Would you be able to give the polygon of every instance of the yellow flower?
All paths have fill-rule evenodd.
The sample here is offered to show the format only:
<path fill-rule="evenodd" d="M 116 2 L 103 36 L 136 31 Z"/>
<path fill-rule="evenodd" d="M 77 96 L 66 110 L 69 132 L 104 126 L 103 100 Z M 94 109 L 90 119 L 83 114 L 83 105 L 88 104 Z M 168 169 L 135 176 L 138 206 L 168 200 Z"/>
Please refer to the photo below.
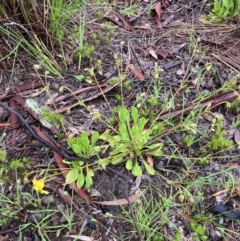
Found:
<path fill-rule="evenodd" d="M 38 181 L 35 177 L 32 181 L 33 184 L 33 188 L 34 190 L 43 194 L 48 194 L 49 192 L 45 190 L 43 190 L 44 186 L 44 178 L 39 180 Z"/>

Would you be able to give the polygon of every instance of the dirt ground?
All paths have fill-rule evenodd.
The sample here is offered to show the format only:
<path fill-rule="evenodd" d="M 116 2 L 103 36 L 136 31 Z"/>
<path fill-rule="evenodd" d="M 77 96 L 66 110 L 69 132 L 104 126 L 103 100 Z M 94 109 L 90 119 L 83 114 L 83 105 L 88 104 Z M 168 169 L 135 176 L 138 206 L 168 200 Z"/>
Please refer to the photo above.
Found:
<path fill-rule="evenodd" d="M 160 8 L 150 8 L 149 1 L 140 1 L 136 3 L 137 11 L 124 16 L 120 10 L 131 6 L 128 1 L 118 1 L 114 4 L 102 5 L 96 9 L 92 3 L 87 5 L 86 22 L 84 40 L 90 44 L 96 44 L 92 34 L 107 36 L 111 32 L 107 41 L 100 37 L 91 58 L 83 58 L 80 70 L 74 56 L 69 55 L 67 68 L 63 67 L 60 77 L 44 75 L 45 69 L 34 70 L 33 65 L 39 63 L 20 50 L 16 58 L 10 57 L 0 62 L 0 100 L 4 105 L 0 105 L 0 148 L 7 151 L 7 162 L 1 170 L 1 195 L 8 198 L 0 200 L 2 208 L 0 219 L 6 220 L 0 227 L 0 240 L 70 240 L 150 240 L 154 241 L 167 240 L 187 240 L 191 241 L 212 240 L 240 240 L 239 234 L 240 228 L 239 198 L 240 124 L 234 125 L 239 115 L 239 106 L 227 109 L 225 103 L 231 103 L 239 98 L 240 70 L 240 27 L 238 18 L 220 23 L 203 24 L 199 19 L 209 11 L 208 1 L 162 1 Z M 62 174 L 66 164 L 61 161 L 74 154 L 68 149 L 65 133 L 69 136 L 75 136 L 84 131 L 103 133 L 108 126 L 94 117 L 93 112 L 99 112 L 106 120 L 113 116 L 114 108 L 123 104 L 128 107 L 135 106 L 147 107 L 144 113 L 149 119 L 153 118 L 159 122 L 171 119 L 172 126 L 165 129 L 160 141 L 164 143 L 162 156 L 153 157 L 154 167 L 157 173 L 153 177 L 145 172 L 141 178 L 137 178 L 125 169 L 125 164 L 111 165 L 105 169 L 94 169 L 93 186 L 87 190 L 78 188 L 73 185 L 64 185 L 65 179 Z M 47 105 L 54 111 L 62 114 L 64 119 L 59 127 L 47 129 L 31 109 L 26 107 L 26 99 L 33 99 L 41 105 Z M 232 148 L 221 151 L 212 151 L 208 149 L 209 131 L 216 115 L 222 118 L 227 140 L 231 140 L 233 144 Z M 168 130 L 177 126 L 193 109 L 197 117 L 199 130 L 196 141 L 187 148 L 184 142 L 184 134 Z M 37 194 L 32 187 L 32 180 L 36 173 L 39 178 L 46 174 L 45 188 L 50 193 L 47 195 Z M 148 100 L 157 93 L 159 105 L 150 108 Z M 14 169 L 10 166 L 10 160 L 19 160 L 24 165 Z M 56 60 L 60 63 L 59 50 L 55 49 Z M 84 81 L 77 81 L 76 76 L 84 75 Z M 205 227 L 203 235 L 197 228 L 201 226 Z M 146 215 L 146 220 L 139 217 L 138 212 Z M 211 112 L 202 112 L 205 107 L 211 108 Z M 112 201 L 111 204 L 98 204 L 102 201 Z M 77 104 L 82 99 L 86 106 Z M 94 76 L 90 74 L 89 68 L 93 68 Z M 235 185 L 230 184 L 231 178 L 235 180 Z M 71 48 L 66 48 L 66 53 L 71 53 Z M 223 171 L 230 167 L 229 174 Z M 120 206 L 122 198 L 126 204 Z M 232 215 L 224 214 L 228 209 Z M 190 127 L 183 132 L 191 132 Z M 203 164 L 198 161 L 208 159 Z M 224 89 L 227 83 L 232 86 Z M 58 91 L 63 85 L 65 90 Z M 11 110 L 4 108 L 5 103 Z M 50 146 L 55 146 L 57 150 L 53 150 Z M 99 12 L 104 17 L 98 18 Z M 28 181 L 24 179 L 27 173 Z"/>

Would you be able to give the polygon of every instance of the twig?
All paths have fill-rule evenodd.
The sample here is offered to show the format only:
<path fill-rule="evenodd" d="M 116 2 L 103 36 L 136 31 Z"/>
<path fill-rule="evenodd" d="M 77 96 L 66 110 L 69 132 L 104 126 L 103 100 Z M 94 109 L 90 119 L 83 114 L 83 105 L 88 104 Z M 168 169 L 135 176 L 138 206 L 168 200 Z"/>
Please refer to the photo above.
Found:
<path fill-rule="evenodd" d="M 64 157 L 65 159 L 70 160 L 81 160 L 87 162 L 91 161 L 88 159 L 76 157 L 70 157 L 68 154 L 54 146 L 55 145 L 50 144 L 43 139 L 35 133 L 35 132 L 25 120 L 22 116 L 22 115 L 17 112 L 13 110 L 5 104 L 1 102 L 0 101 L 0 106 L 1 106 L 6 109 L 10 112 L 18 116 L 18 117 L 28 130 L 33 137 L 49 148 L 50 148 L 58 153 Z"/>

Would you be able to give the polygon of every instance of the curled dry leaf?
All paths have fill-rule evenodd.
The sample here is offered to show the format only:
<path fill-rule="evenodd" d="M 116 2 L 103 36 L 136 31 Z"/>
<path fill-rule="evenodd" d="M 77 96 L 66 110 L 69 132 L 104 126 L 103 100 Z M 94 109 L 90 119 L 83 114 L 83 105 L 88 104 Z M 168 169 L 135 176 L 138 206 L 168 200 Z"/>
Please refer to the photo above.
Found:
<path fill-rule="evenodd" d="M 153 6 L 155 7 L 153 7 L 156 13 L 156 14 L 155 16 L 158 28 L 162 30 L 162 25 L 160 21 L 161 17 L 162 10 L 161 8 L 162 6 L 161 1 L 159 1 Z"/>
<path fill-rule="evenodd" d="M 122 205 L 128 205 L 129 203 L 127 199 L 125 198 L 123 198 L 121 199 L 109 201 L 105 201 L 95 202 L 95 203 L 103 205 L 113 206 Z M 128 197 L 128 198 L 130 202 L 131 203 L 135 202 L 142 194 L 144 194 L 146 189 L 142 191 Z"/>
<path fill-rule="evenodd" d="M 131 65 L 129 61 L 127 61 L 126 64 L 127 67 L 129 68 L 136 78 L 142 81 L 146 78 L 145 77 L 140 71 L 139 69 L 138 71 L 137 67 L 136 69 L 132 63 Z"/>
<path fill-rule="evenodd" d="M 74 240 L 88 241 L 97 241 L 95 239 L 87 236 L 77 235 L 67 235 L 64 237 L 68 237 L 76 239 Z"/>
<path fill-rule="evenodd" d="M 147 161 L 151 168 L 152 167 L 153 169 L 153 158 L 151 156 L 147 156 Z"/>
<path fill-rule="evenodd" d="M 236 143 L 236 144 L 240 145 L 240 130 L 236 129 L 235 130 L 234 135 L 234 139 Z"/>
<path fill-rule="evenodd" d="M 213 194 L 211 197 L 215 197 L 216 198 L 216 202 L 218 202 L 218 203 L 222 201 L 224 197 L 225 198 L 227 196 L 229 189 L 223 189 L 225 190 L 221 190 Z"/>
<path fill-rule="evenodd" d="M 131 30 L 132 27 L 129 21 L 126 19 L 125 18 L 122 14 L 117 11 L 115 11 L 116 16 L 123 22 L 125 30 L 126 29 L 127 30 Z"/>
<path fill-rule="evenodd" d="M 153 49 L 150 49 L 149 52 L 154 59 L 158 60 L 158 57 L 156 53 Z"/>

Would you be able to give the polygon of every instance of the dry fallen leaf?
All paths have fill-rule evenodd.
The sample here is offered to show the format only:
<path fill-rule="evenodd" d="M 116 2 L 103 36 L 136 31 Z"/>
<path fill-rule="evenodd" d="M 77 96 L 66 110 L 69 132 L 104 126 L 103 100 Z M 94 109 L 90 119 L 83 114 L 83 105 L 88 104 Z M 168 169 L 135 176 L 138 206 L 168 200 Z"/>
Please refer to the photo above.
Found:
<path fill-rule="evenodd" d="M 162 30 L 162 25 L 160 21 L 161 17 L 162 9 L 161 10 L 162 5 L 161 7 L 161 2 L 159 1 L 154 5 L 154 9 L 156 12 L 156 18 L 157 26 L 160 27 L 158 28 Z"/>
<path fill-rule="evenodd" d="M 113 206 L 122 205 L 128 205 L 129 203 L 127 199 L 125 198 L 123 198 L 121 199 L 109 201 L 105 201 L 95 202 L 95 203 L 103 205 Z M 131 203 L 135 202 L 143 193 L 144 195 L 144 193 L 146 189 L 144 189 L 144 190 L 128 197 L 128 198 L 130 202 Z"/>
<path fill-rule="evenodd" d="M 152 167 L 153 169 L 153 158 L 151 156 L 147 156 L 147 161 L 151 168 Z"/>
<path fill-rule="evenodd" d="M 234 135 L 234 139 L 237 145 L 238 144 L 239 146 L 240 142 L 240 130 L 236 129 L 235 130 Z"/>
<path fill-rule="evenodd" d="M 127 30 L 131 30 L 132 27 L 130 23 L 122 14 L 117 11 L 115 11 L 116 16 L 123 22 L 125 30 L 126 29 Z"/>
<path fill-rule="evenodd" d="M 154 59 L 158 60 L 158 57 L 156 53 L 153 49 L 150 49 L 149 52 Z"/>
<path fill-rule="evenodd" d="M 67 235 L 64 237 L 68 237 L 73 238 L 77 240 L 86 241 L 97 241 L 95 239 L 87 236 L 77 235 Z"/>
<path fill-rule="evenodd" d="M 226 189 L 219 191 L 212 195 L 211 197 L 215 197 L 216 198 L 216 202 L 218 203 L 222 202 L 223 198 L 227 196 L 229 189 Z"/>
<path fill-rule="evenodd" d="M 135 68 L 133 64 L 130 64 L 129 60 L 128 62 L 127 60 L 126 65 L 132 72 L 135 76 L 137 78 L 142 81 L 143 80 L 145 79 L 144 75 L 139 71 L 141 70 L 139 70 L 136 68 Z"/>
<path fill-rule="evenodd" d="M 215 197 L 220 195 L 229 191 L 229 189 L 226 189 L 219 191 L 215 193 L 212 195 L 211 196 L 211 197 Z"/>

